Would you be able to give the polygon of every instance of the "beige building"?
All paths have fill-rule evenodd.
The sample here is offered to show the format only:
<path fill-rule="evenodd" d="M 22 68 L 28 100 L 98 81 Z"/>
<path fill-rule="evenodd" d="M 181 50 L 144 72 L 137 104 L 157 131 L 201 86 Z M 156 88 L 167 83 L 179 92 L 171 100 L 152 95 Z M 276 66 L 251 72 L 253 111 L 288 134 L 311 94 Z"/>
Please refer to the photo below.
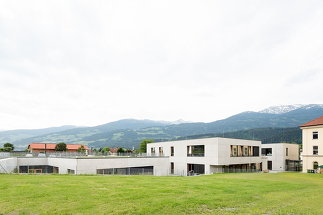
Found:
<path fill-rule="evenodd" d="M 302 125 L 300 127 L 302 130 L 302 138 L 303 148 L 301 156 L 301 158 L 303 162 L 303 172 L 308 172 L 308 170 L 313 170 L 317 171 L 319 166 L 323 164 L 323 116 L 320 117 Z"/>

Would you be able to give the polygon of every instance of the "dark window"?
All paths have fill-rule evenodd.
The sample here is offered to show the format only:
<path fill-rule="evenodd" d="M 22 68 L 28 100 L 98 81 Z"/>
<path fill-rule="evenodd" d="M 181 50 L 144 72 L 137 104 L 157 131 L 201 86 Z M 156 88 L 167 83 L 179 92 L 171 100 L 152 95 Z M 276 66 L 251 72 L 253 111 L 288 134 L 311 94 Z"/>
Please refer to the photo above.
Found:
<path fill-rule="evenodd" d="M 188 175 L 203 174 L 205 174 L 205 165 L 201 164 L 187 164 Z"/>
<path fill-rule="evenodd" d="M 247 145 L 246 147 L 243 148 L 243 156 L 249 156 L 248 149 Z"/>
<path fill-rule="evenodd" d="M 75 170 L 71 169 L 67 169 L 69 175 L 70 174 L 75 174 Z"/>
<path fill-rule="evenodd" d="M 286 160 L 285 163 L 286 163 L 285 168 L 286 171 L 301 171 L 302 169 L 302 165 L 300 160 Z"/>
<path fill-rule="evenodd" d="M 151 148 L 151 154 L 154 155 L 155 153 L 155 148 Z"/>
<path fill-rule="evenodd" d="M 272 148 L 262 148 L 261 152 L 262 150 L 262 156 L 271 156 L 272 154 Z"/>
<path fill-rule="evenodd" d="M 144 166 L 142 167 L 137 167 L 119 168 L 99 169 L 97 169 L 97 174 L 112 175 L 153 175 L 153 166 Z"/>
<path fill-rule="evenodd" d="M 36 166 L 19 166 L 19 173 L 33 173 L 31 174 L 36 173 L 53 173 L 54 171 L 53 172 L 54 167 L 53 166 L 43 165 L 40 165 Z"/>
<path fill-rule="evenodd" d="M 318 146 L 313 146 L 313 155 L 318 155 Z"/>
<path fill-rule="evenodd" d="M 171 162 L 171 174 L 174 174 L 174 164 L 175 163 Z"/>
<path fill-rule="evenodd" d="M 204 155 L 204 145 L 190 145 L 192 146 L 187 146 L 187 156 L 192 157 L 203 157 Z"/>
<path fill-rule="evenodd" d="M 288 148 L 286 148 L 286 156 L 288 156 Z"/>
<path fill-rule="evenodd" d="M 259 156 L 259 147 L 258 146 L 254 146 L 253 149 L 253 156 Z"/>
<path fill-rule="evenodd" d="M 237 157 L 238 155 L 238 146 L 234 145 L 231 145 L 231 157 Z"/>
<path fill-rule="evenodd" d="M 163 156 L 163 147 L 159 147 L 159 155 L 162 156 Z"/>
<path fill-rule="evenodd" d="M 272 161 L 267 161 L 267 164 L 268 170 L 272 170 Z"/>
<path fill-rule="evenodd" d="M 174 156 L 174 147 L 172 145 L 171 150 L 171 156 Z"/>
<path fill-rule="evenodd" d="M 313 132 L 313 139 L 318 139 L 318 132 Z"/>
<path fill-rule="evenodd" d="M 316 169 L 314 170 L 318 169 L 318 162 L 313 162 L 313 169 Z"/>

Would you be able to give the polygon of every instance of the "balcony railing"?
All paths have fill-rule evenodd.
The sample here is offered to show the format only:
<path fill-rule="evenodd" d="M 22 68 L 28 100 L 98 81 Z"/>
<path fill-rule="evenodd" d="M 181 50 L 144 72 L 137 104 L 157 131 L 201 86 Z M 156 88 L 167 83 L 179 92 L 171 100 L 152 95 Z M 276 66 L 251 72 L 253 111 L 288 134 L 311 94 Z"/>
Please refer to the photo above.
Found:
<path fill-rule="evenodd" d="M 191 154 L 187 154 L 188 157 L 204 157 L 204 153 L 193 153 Z"/>

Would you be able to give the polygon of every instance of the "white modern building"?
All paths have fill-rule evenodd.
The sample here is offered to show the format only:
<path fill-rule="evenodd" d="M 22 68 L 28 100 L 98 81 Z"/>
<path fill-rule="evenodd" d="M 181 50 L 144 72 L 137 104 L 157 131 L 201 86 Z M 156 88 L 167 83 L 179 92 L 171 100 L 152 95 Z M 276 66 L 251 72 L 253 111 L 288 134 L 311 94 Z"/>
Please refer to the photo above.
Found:
<path fill-rule="evenodd" d="M 297 171 L 301 171 L 301 166 L 299 154 L 299 145 L 297 144 L 285 143 L 271 143 L 269 144 L 262 144 L 261 150 L 261 154 L 262 156 L 267 158 L 267 169 L 271 172 Z"/>
<path fill-rule="evenodd" d="M 147 144 L 147 152 L 148 156 L 152 156 L 156 155 L 169 157 L 169 161 L 168 166 L 171 174 L 178 175 L 205 174 L 209 174 L 227 172 L 244 172 L 261 171 L 264 167 L 266 170 L 267 166 L 263 166 L 263 160 L 260 155 L 261 141 L 224 138 L 215 137 L 217 138 L 196 139 L 175 141 L 151 143 Z"/>
<path fill-rule="evenodd" d="M 54 157 L 51 155 L 60 156 L 53 154 L 45 154 L 49 157 L 9 157 L 0 159 L 0 173 L 8 173 L 12 172 L 23 173 L 47 173 L 70 174 L 93 174 L 116 175 L 149 175 L 162 176 L 173 175 L 184 176 L 202 174 L 206 174 L 237 172 L 258 172 L 270 169 L 272 171 L 285 171 L 296 170 L 291 168 L 295 166 L 294 162 L 298 161 L 298 145 L 281 143 L 273 144 L 263 144 L 259 141 L 216 137 L 216 138 L 195 139 L 163 142 L 151 143 L 147 144 L 147 155 L 140 157 L 126 157 L 110 156 L 106 157 L 102 156 L 94 157 L 87 156 L 79 157 L 74 156 L 64 157 Z"/>
<path fill-rule="evenodd" d="M 81 157 L 75 158 L 77 157 L 56 157 L 11 157 L 9 158 L 4 158 L 0 159 L 0 173 L 10 173 L 14 172 L 21 173 L 43 173 L 72 174 L 100 174 L 111 175 L 115 174 L 126 175 L 148 175 L 163 176 L 168 175 L 168 157 L 99 157 L 93 158 Z"/>

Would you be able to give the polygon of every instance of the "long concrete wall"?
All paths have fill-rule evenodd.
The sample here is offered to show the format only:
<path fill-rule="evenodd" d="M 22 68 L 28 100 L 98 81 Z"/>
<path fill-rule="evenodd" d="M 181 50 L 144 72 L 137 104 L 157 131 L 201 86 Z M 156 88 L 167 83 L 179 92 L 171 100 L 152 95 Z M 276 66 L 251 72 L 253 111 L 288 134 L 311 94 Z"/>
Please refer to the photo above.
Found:
<path fill-rule="evenodd" d="M 169 161 L 168 157 L 161 157 L 129 158 L 122 158 L 92 158 L 77 159 L 77 167 L 76 174 L 96 174 L 96 169 L 123 168 L 134 167 L 153 166 L 154 168 L 154 176 L 167 176 L 169 173 Z"/>
<path fill-rule="evenodd" d="M 59 174 L 66 174 L 68 173 L 68 169 L 73 170 L 77 173 L 76 171 L 77 167 L 77 159 L 75 158 L 48 158 L 48 165 L 56 167 L 60 168 L 59 169 Z"/>
<path fill-rule="evenodd" d="M 47 165 L 55 167 L 58 167 L 58 174 L 67 174 L 68 170 L 72 170 L 76 174 L 97 174 L 97 169 L 121 168 L 153 166 L 155 176 L 165 176 L 169 174 L 169 157 L 143 157 L 133 158 L 125 157 L 121 157 L 91 158 L 55 158 L 21 157 L 16 158 L 11 158 L 1 159 L 0 161 L 3 167 L 0 166 L 1 173 L 7 173 L 12 172 L 15 167 L 20 166 L 30 166 Z"/>

